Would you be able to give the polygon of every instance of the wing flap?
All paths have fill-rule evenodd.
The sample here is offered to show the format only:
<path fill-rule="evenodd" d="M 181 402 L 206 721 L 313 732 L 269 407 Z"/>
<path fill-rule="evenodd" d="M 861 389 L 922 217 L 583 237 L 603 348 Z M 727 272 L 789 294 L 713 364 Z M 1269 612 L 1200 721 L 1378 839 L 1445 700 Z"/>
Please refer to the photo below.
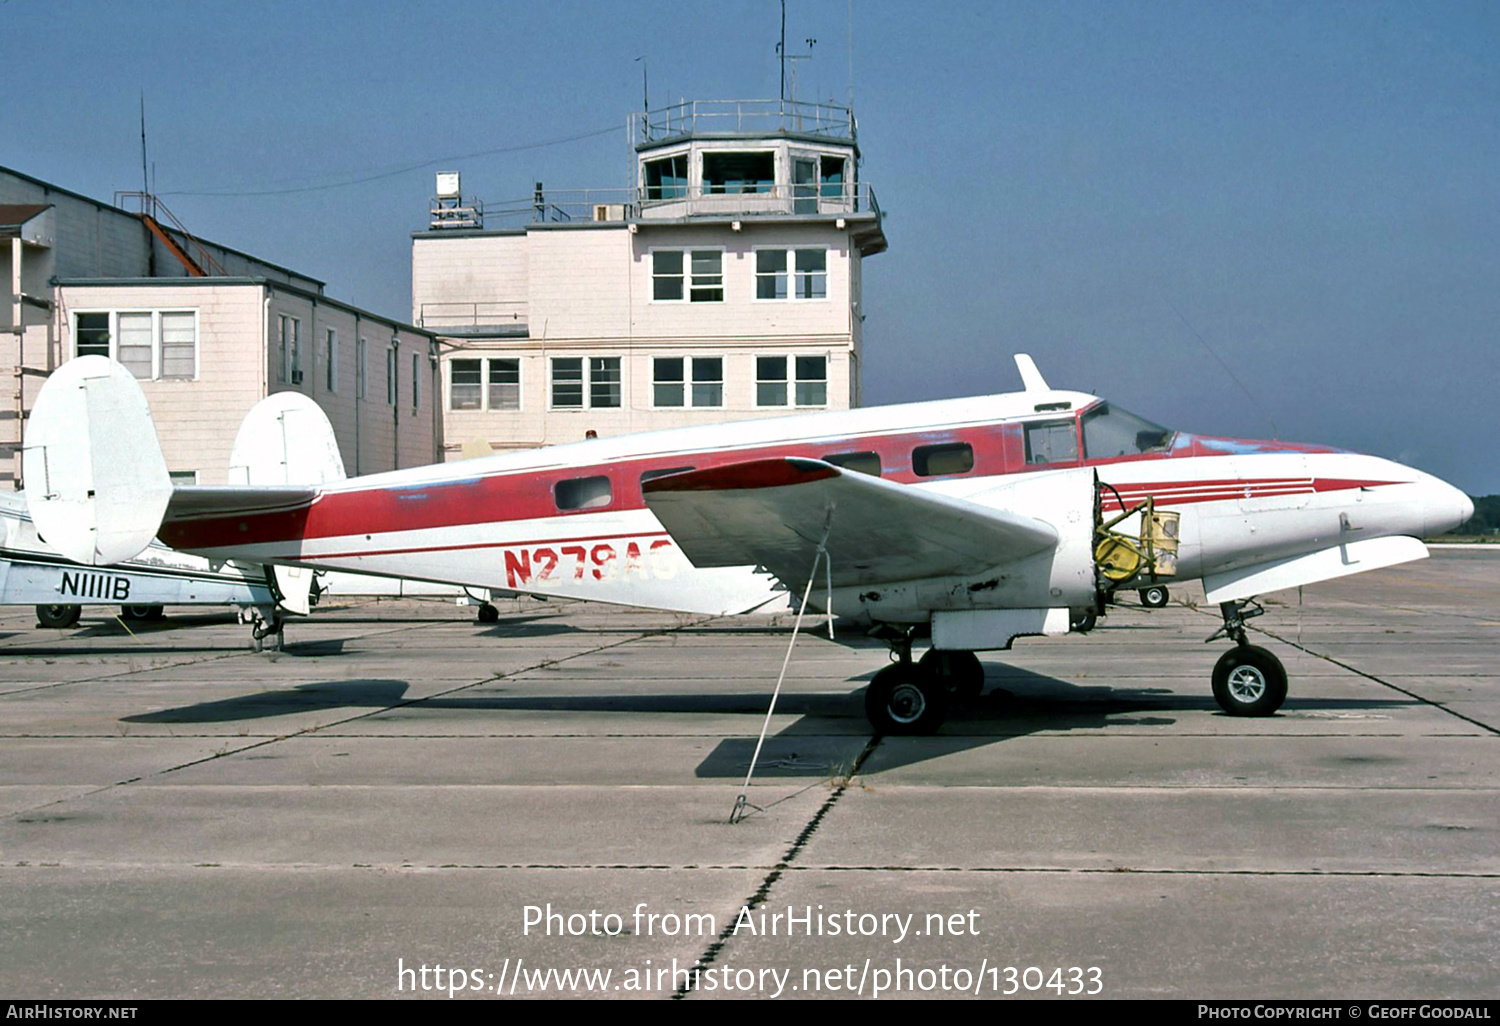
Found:
<path fill-rule="evenodd" d="M 761 565 L 789 586 L 805 583 L 819 543 L 826 533 L 834 586 L 850 586 L 951 575 L 970 575 L 1056 546 L 1059 533 L 1047 522 L 836 467 L 815 459 L 793 458 L 752 461 L 658 478 L 643 485 L 647 505 L 696 567 Z"/>

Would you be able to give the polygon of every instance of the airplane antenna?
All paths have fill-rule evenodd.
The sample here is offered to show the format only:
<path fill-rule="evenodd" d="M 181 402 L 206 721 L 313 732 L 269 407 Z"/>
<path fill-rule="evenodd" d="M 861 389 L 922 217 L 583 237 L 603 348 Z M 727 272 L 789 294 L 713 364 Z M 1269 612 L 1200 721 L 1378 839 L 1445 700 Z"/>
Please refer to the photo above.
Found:
<path fill-rule="evenodd" d="M 1204 348 L 1208 352 L 1240 389 L 1255 408 L 1266 418 L 1270 425 L 1273 439 L 1279 438 L 1279 432 L 1273 417 L 1256 399 L 1247 387 L 1220 356 L 1213 349 L 1187 318 L 1170 300 L 1166 299 L 1167 304 Z"/>

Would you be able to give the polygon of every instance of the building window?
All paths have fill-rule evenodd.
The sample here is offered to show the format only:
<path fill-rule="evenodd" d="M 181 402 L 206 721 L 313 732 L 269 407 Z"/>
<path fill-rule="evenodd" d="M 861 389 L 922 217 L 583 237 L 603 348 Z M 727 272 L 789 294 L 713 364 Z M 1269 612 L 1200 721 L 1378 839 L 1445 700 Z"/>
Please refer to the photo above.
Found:
<path fill-rule="evenodd" d="M 357 341 L 356 350 L 357 398 L 362 399 L 366 398 L 367 394 L 368 365 L 367 340 L 360 337 Z"/>
<path fill-rule="evenodd" d="M 652 252 L 653 301 L 665 301 L 720 302 L 724 299 L 722 250 L 656 250 Z"/>
<path fill-rule="evenodd" d="M 140 380 L 194 380 L 197 376 L 197 315 L 195 311 L 119 311 L 76 313 L 74 322 L 75 356 L 98 355 L 114 358 Z"/>
<path fill-rule="evenodd" d="M 75 315 L 75 356 L 91 355 L 110 356 L 110 313 L 80 313 Z"/>
<path fill-rule="evenodd" d="M 703 190 L 705 194 L 734 194 L 771 193 L 775 182 L 775 159 L 772 151 L 735 152 L 709 151 L 703 154 Z"/>
<path fill-rule="evenodd" d="M 117 315 L 117 332 L 116 359 L 138 379 L 148 380 L 153 377 L 153 352 L 154 318 L 151 312 L 122 312 Z"/>
<path fill-rule="evenodd" d="M 300 319 L 285 315 L 278 315 L 278 381 L 282 383 L 300 384 L 302 380 L 300 365 Z"/>
<path fill-rule="evenodd" d="M 394 346 L 386 349 L 386 367 L 387 387 L 386 404 L 392 406 L 396 406 L 398 393 L 397 362 L 397 350 Z"/>
<path fill-rule="evenodd" d="M 660 408 L 691 406 L 696 407 L 723 407 L 723 357 L 658 357 L 653 360 L 653 406 Z M 690 389 L 687 377 L 689 365 L 691 369 Z"/>
<path fill-rule="evenodd" d="M 325 351 L 324 355 L 325 371 L 325 386 L 327 391 L 332 393 L 337 391 L 337 333 L 335 328 L 327 328 L 325 334 Z"/>
<path fill-rule="evenodd" d="M 812 299 L 825 299 L 827 294 L 827 261 L 825 249 L 761 249 L 756 251 L 756 298 L 761 300 Z"/>
<path fill-rule="evenodd" d="M 821 184 L 821 195 L 823 199 L 844 199 L 846 162 L 844 158 L 825 155 L 820 157 Z"/>
<path fill-rule="evenodd" d="M 411 373 L 412 383 L 412 406 L 414 410 L 419 408 L 420 404 L 421 357 L 419 353 L 413 352 L 411 360 L 412 369 Z"/>
<path fill-rule="evenodd" d="M 449 390 L 448 407 L 449 411 L 468 411 L 481 410 L 483 406 L 483 360 L 456 359 L 449 362 Z"/>
<path fill-rule="evenodd" d="M 796 406 L 827 406 L 827 356 L 758 356 L 756 360 L 757 374 L 757 406 L 787 406 L 789 394 Z M 796 376 L 789 381 L 788 376 L 789 366 Z"/>
<path fill-rule="evenodd" d="M 685 406 L 685 374 L 684 367 L 686 362 L 684 358 L 658 358 L 653 360 L 653 405 L 659 408 Z"/>
<path fill-rule="evenodd" d="M 645 200 L 668 200 L 685 198 L 687 194 L 687 154 L 681 154 L 674 156 L 645 162 Z"/>
<path fill-rule="evenodd" d="M 493 359 L 488 360 L 488 408 L 492 410 L 515 411 L 521 409 L 520 374 L 520 359 Z"/>
<path fill-rule="evenodd" d="M 551 404 L 553 409 L 619 408 L 622 404 L 622 386 L 621 357 L 567 358 L 552 358 Z"/>
<path fill-rule="evenodd" d="M 584 408 L 583 358 L 552 358 L 552 406 L 559 409 Z"/>
<path fill-rule="evenodd" d="M 622 404 L 621 373 L 621 359 L 617 357 L 605 357 L 603 358 L 590 358 L 590 407 L 595 408 L 619 408 Z"/>

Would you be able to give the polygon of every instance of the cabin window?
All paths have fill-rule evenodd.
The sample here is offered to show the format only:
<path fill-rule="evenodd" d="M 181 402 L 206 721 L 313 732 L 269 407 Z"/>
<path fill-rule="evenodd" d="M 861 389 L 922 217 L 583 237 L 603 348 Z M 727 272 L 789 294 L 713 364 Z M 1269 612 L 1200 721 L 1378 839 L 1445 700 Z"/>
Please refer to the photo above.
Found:
<path fill-rule="evenodd" d="M 1028 465 L 1041 465 L 1072 462 L 1078 459 L 1077 440 L 1073 420 L 1026 424 L 1025 429 L 1026 451 L 1026 461 Z"/>
<path fill-rule="evenodd" d="M 971 470 L 974 465 L 974 457 L 972 447 L 967 443 L 950 443 L 918 447 L 912 451 L 913 470 L 917 475 L 926 477 L 962 474 Z"/>
<path fill-rule="evenodd" d="M 556 505 L 560 511 L 601 508 L 609 505 L 612 500 L 612 492 L 609 478 L 605 476 L 591 476 L 559 481 L 556 485 L 554 491 Z"/>
<path fill-rule="evenodd" d="M 1133 455 L 1165 449 L 1172 435 L 1171 431 L 1128 412 L 1103 403 L 1081 415 L 1085 455 L 1094 459 Z"/>
<path fill-rule="evenodd" d="M 728 194 L 771 193 L 775 182 L 775 166 L 774 153 L 770 151 L 738 152 L 709 151 L 703 154 L 703 191 L 707 194 Z"/>
<path fill-rule="evenodd" d="M 822 457 L 824 461 L 846 470 L 877 477 L 881 476 L 882 464 L 879 454 L 872 452 L 847 452 L 828 455 Z"/>
<path fill-rule="evenodd" d="M 696 468 L 692 466 L 681 466 L 676 467 L 648 470 L 642 473 L 640 477 L 640 483 L 643 485 L 647 482 L 654 479 L 671 475 L 691 471 Z"/>

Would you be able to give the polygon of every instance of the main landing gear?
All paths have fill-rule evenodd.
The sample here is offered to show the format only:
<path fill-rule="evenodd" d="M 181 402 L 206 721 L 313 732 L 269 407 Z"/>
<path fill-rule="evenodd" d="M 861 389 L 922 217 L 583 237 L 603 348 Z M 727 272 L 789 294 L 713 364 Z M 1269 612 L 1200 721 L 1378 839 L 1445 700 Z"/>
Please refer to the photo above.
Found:
<path fill-rule="evenodd" d="M 1217 661 L 1212 676 L 1213 695 L 1222 709 L 1232 716 L 1270 716 L 1280 708 L 1287 694 L 1287 676 L 1284 666 L 1274 654 L 1263 648 L 1248 643 L 1245 627 L 1246 620 L 1263 614 L 1264 609 L 1253 601 L 1220 603 L 1225 626 L 1208 639 L 1209 643 L 1220 637 L 1228 637 L 1237 644 Z"/>
<path fill-rule="evenodd" d="M 919 735 L 933 733 L 943 721 L 952 702 L 972 699 L 979 695 L 984 686 L 984 669 L 973 652 L 928 650 L 917 662 L 912 660 L 910 651 L 915 631 L 907 631 L 887 639 L 897 660 L 875 674 L 865 691 L 865 712 L 876 733 L 896 735 Z"/>

